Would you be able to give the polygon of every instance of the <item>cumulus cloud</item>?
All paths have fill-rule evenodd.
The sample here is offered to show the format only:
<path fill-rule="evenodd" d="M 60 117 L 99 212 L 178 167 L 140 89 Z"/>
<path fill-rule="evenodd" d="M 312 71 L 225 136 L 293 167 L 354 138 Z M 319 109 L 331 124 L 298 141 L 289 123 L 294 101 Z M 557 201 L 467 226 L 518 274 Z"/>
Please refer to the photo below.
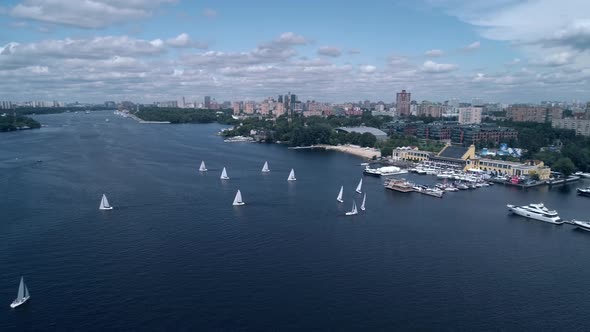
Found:
<path fill-rule="evenodd" d="M 202 15 L 208 18 L 213 18 L 217 17 L 218 14 L 216 10 L 211 8 L 207 8 L 202 11 Z"/>
<path fill-rule="evenodd" d="M 338 57 L 340 56 L 342 52 L 341 51 L 338 47 L 330 46 L 321 46 L 317 51 L 318 54 L 320 55 L 334 57 Z"/>
<path fill-rule="evenodd" d="M 590 50 L 590 20 L 581 20 L 572 23 L 558 31 L 551 36 L 542 40 L 541 43 L 550 46 L 563 46 L 582 51 Z"/>
<path fill-rule="evenodd" d="M 445 53 L 442 50 L 438 49 L 433 49 L 425 52 L 424 55 L 430 57 L 438 57 L 443 55 Z"/>
<path fill-rule="evenodd" d="M 573 53 L 565 52 L 559 52 L 561 53 L 551 54 L 546 56 L 540 59 L 532 60 L 531 62 L 532 64 L 545 66 L 554 67 L 567 65 L 573 63 L 574 57 Z"/>
<path fill-rule="evenodd" d="M 480 42 L 478 41 L 476 41 L 462 48 L 462 50 L 467 51 L 472 51 L 476 50 L 480 48 Z"/>
<path fill-rule="evenodd" d="M 424 62 L 421 68 L 422 71 L 426 73 L 448 73 L 458 69 L 458 66 L 454 64 L 448 64 L 438 63 L 429 60 L 429 61 Z"/>
<path fill-rule="evenodd" d="M 115 23 L 125 22 L 131 20 L 142 19 L 151 16 L 153 8 L 154 9 L 163 3 L 174 1 L 172 0 L 139 0 L 127 1 L 105 0 L 79 1 L 81 0 L 25 0 L 12 7 L 9 11 L 10 15 L 14 17 L 50 23 L 89 29 L 96 28 L 103 28 Z"/>
<path fill-rule="evenodd" d="M 356 55 L 361 53 L 362 52 L 358 49 L 354 48 L 353 49 L 349 49 L 348 52 L 348 54 L 352 55 Z"/>
<path fill-rule="evenodd" d="M 196 48 L 205 49 L 209 46 L 206 43 L 193 41 L 190 36 L 186 33 L 182 33 L 177 36 L 166 40 L 166 44 L 172 47 L 179 48 Z"/>
<path fill-rule="evenodd" d="M 372 65 L 361 65 L 359 68 L 359 70 L 363 73 L 374 73 L 376 71 L 377 67 Z"/>

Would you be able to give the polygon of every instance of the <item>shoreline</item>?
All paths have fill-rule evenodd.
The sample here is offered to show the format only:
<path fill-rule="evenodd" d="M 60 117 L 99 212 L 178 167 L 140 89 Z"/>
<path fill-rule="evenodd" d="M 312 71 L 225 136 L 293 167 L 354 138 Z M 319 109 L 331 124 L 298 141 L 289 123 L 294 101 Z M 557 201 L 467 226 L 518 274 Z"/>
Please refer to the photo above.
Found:
<path fill-rule="evenodd" d="M 327 150 L 339 151 L 367 159 L 372 159 L 373 157 L 377 158 L 381 157 L 381 153 L 379 150 L 372 148 L 364 148 L 359 146 L 351 145 L 340 145 L 336 146 L 330 145 L 320 145 L 314 145 L 309 148 L 323 148 Z"/>

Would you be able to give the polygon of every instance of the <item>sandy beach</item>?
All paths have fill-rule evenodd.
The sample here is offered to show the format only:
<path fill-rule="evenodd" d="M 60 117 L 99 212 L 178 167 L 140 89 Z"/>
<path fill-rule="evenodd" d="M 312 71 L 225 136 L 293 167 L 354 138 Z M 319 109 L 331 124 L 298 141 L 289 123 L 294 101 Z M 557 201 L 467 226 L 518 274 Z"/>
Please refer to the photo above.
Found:
<path fill-rule="evenodd" d="M 337 146 L 327 145 L 315 145 L 314 147 L 324 148 L 328 150 L 333 150 L 347 153 L 368 159 L 370 159 L 374 156 L 381 157 L 381 153 L 380 150 L 371 148 L 364 148 L 359 146 L 351 145 L 341 145 Z"/>

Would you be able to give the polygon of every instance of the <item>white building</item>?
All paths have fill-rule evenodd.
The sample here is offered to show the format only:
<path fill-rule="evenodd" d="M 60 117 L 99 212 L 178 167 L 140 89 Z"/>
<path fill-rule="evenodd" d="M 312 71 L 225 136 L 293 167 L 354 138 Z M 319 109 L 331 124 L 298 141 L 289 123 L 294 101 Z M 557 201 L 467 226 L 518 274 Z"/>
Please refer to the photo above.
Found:
<path fill-rule="evenodd" d="M 460 107 L 459 110 L 459 116 L 458 118 L 459 124 L 477 124 L 481 123 L 482 117 L 482 108 L 480 107 Z"/>

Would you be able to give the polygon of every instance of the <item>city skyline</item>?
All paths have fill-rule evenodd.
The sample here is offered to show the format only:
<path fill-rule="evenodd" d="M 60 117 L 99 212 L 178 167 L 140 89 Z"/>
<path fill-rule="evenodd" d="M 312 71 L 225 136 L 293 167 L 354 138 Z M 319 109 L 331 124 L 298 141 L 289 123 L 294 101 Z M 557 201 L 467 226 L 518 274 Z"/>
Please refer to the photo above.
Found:
<path fill-rule="evenodd" d="M 127 4 L 116 4 L 111 0 L 95 1 L 91 4 L 68 0 L 45 1 L 37 0 L 11 0 L 0 6 L 0 100 L 79 100 L 85 102 L 101 102 L 105 100 L 131 100 L 147 103 L 159 100 L 201 100 L 208 95 L 219 100 L 258 100 L 287 91 L 296 91 L 301 100 L 313 100 L 338 103 L 365 99 L 390 103 L 396 101 L 396 93 L 404 89 L 412 93 L 412 100 L 444 101 L 453 98 L 468 101 L 478 98 L 487 102 L 526 103 L 544 100 L 587 100 L 590 39 L 589 3 L 577 0 L 501 1 L 498 5 L 474 0 L 467 5 L 451 0 L 423 0 L 411 4 L 376 2 L 368 8 L 359 3 L 343 6 L 331 0 L 320 5 L 305 1 L 289 6 L 266 1 L 243 4 L 162 0 L 137 0 Z"/>

